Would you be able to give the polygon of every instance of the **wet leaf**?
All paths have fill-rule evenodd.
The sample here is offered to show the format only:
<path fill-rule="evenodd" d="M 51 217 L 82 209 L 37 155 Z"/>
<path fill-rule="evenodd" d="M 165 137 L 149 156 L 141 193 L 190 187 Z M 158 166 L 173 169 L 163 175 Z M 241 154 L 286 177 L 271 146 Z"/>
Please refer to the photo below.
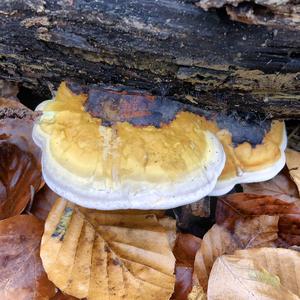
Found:
<path fill-rule="evenodd" d="M 171 299 L 174 300 L 186 300 L 189 294 L 192 289 L 192 285 L 193 267 L 189 267 L 177 265 L 176 268 L 175 275 L 176 273 L 176 281 L 175 285 L 174 292 Z"/>
<path fill-rule="evenodd" d="M 286 152 L 286 163 L 291 177 L 294 181 L 298 188 L 299 193 L 300 191 L 300 153 L 296 151 L 291 149 L 287 149 Z"/>
<path fill-rule="evenodd" d="M 174 274 L 175 260 L 169 242 L 167 231 L 159 222 L 155 214 L 147 214 L 147 212 L 129 213 L 122 211 L 105 212 L 82 208 L 59 198 L 55 203 L 46 221 L 44 234 L 42 239 L 41 252 L 42 262 L 49 277 L 61 291 L 79 298 L 86 297 L 91 300 L 96 299 L 136 299 L 169 299 L 173 291 L 175 280 Z"/>
<path fill-rule="evenodd" d="M 238 193 L 236 194 L 232 194 L 218 199 L 216 213 L 216 222 L 223 225 L 231 231 L 234 227 L 237 220 L 241 218 L 252 217 L 262 215 L 279 216 L 278 227 L 278 234 L 279 236 L 287 246 L 300 245 L 300 208 L 294 203 L 290 203 L 275 198 L 271 196 L 258 195 L 242 193 Z"/>
<path fill-rule="evenodd" d="M 9 99 L 10 106 L 5 106 L 0 100 L 0 219 L 2 219 L 19 214 L 23 211 L 27 204 L 32 198 L 34 194 L 42 185 L 42 180 L 40 160 L 40 152 L 32 140 L 31 134 L 33 123 L 31 119 L 27 117 L 30 112 L 19 103 Z M 19 113 L 25 116 L 24 119 L 20 119 Z"/>
<path fill-rule="evenodd" d="M 35 194 L 33 204 L 31 209 L 31 213 L 41 220 L 45 221 L 54 203 L 58 197 L 59 196 L 55 193 L 45 184 L 43 188 Z"/>
<path fill-rule="evenodd" d="M 279 299 L 300 300 L 298 288 L 300 276 L 299 267 L 300 258 L 299 253 L 291 250 L 283 249 L 261 248 L 259 249 L 242 250 L 236 251 L 234 255 L 223 255 L 217 259 L 212 269 L 208 287 L 208 298 L 213 300 L 218 299 L 230 300 L 237 299 L 260 299 L 264 300 Z"/>
<path fill-rule="evenodd" d="M 171 299 L 182 300 L 186 300 L 188 295 L 192 288 L 192 278 L 194 261 L 196 253 L 199 248 L 201 243 L 201 239 L 191 234 L 178 233 L 176 243 L 173 252 L 175 256 L 176 260 L 176 280 L 174 292 Z"/>
<path fill-rule="evenodd" d="M 277 199 L 291 203 L 296 202 L 298 205 L 300 202 L 299 193 L 297 187 L 293 181 L 289 177 L 282 173 L 281 173 L 276 176 L 270 180 L 262 182 L 254 183 L 242 184 L 243 190 L 245 194 L 267 195 L 272 196 Z"/>
<path fill-rule="evenodd" d="M 200 247 L 201 243 L 201 239 L 195 236 L 190 234 L 178 233 L 175 246 L 173 252 L 175 256 L 176 260 L 176 264 L 186 266 L 193 267 L 194 261 L 195 256 L 197 251 Z"/>
<path fill-rule="evenodd" d="M 0 247 L 0 264 L 1 268 L 0 277 L 0 300 L 33 300 L 48 299 L 55 294 L 55 289 L 53 284 L 49 281 L 43 268 L 39 253 L 40 242 L 43 231 L 43 223 L 33 216 L 24 215 L 20 215 L 0 221 L 0 236 L 1 240 Z"/>
<path fill-rule="evenodd" d="M 278 229 L 278 216 L 266 216 L 264 215 L 252 218 L 238 219 L 231 232 L 224 227 L 216 224 L 207 232 L 203 238 L 200 248 L 196 254 L 194 266 L 194 274 L 195 284 L 199 284 L 206 292 L 210 272 L 216 258 L 224 254 L 232 254 L 237 249 L 267 246 L 273 246 L 278 237 L 277 233 Z"/>

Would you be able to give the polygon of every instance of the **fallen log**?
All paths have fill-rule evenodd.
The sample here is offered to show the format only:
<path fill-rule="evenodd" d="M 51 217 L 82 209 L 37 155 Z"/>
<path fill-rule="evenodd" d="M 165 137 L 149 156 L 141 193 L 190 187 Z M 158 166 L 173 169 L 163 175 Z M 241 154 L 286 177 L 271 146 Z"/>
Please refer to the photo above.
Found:
<path fill-rule="evenodd" d="M 274 29 L 261 26 L 243 24 L 231 21 L 225 13 L 215 11 L 206 12 L 195 5 L 195 1 L 161 0 L 154 1 L 140 0 L 131 1 L 121 0 L 90 1 L 86 0 L 1 0 L 0 5 L 0 78 L 21 83 L 42 97 L 49 96 L 48 83 L 56 85 L 66 77 L 88 84 L 96 83 L 119 84 L 145 90 L 177 100 L 216 110 L 233 110 L 263 113 L 269 118 L 300 118 L 300 32 L 288 28 Z"/>

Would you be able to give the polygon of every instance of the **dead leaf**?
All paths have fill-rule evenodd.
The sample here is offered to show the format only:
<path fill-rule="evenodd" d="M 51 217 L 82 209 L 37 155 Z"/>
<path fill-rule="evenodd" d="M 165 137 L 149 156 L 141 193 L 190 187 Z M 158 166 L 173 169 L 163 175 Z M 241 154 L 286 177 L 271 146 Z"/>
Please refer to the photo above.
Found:
<path fill-rule="evenodd" d="M 0 263 L 1 267 L 0 278 L 0 300 L 31 300 L 50 299 L 55 293 L 55 289 L 53 284 L 49 281 L 43 268 L 39 253 L 40 242 L 43 231 L 43 223 L 33 216 L 24 215 L 20 215 L 0 221 L 0 236 L 1 240 L 0 247 Z"/>
<path fill-rule="evenodd" d="M 287 149 L 286 152 L 286 163 L 289 170 L 290 175 L 293 180 L 294 181 L 298 188 L 299 194 L 300 192 L 300 153 L 296 151 L 291 149 Z"/>
<path fill-rule="evenodd" d="M 239 257 L 253 260 L 256 267 L 259 267 L 264 269 L 268 272 L 276 276 L 280 279 L 281 284 L 294 294 L 300 296 L 300 253 L 296 251 L 287 249 L 273 248 L 261 248 L 257 249 L 238 250 L 233 254 Z"/>
<path fill-rule="evenodd" d="M 45 221 L 54 203 L 59 196 L 55 193 L 45 184 L 43 188 L 36 194 L 35 193 L 33 204 L 31 209 L 31 213 L 41 220 Z"/>
<path fill-rule="evenodd" d="M 176 243 L 173 252 L 175 256 L 176 260 L 176 280 L 174 292 L 171 299 L 182 300 L 186 300 L 188 295 L 192 288 L 192 278 L 194 261 L 196 253 L 200 246 L 201 239 L 191 234 L 178 233 Z"/>
<path fill-rule="evenodd" d="M 40 160 L 40 151 L 31 138 L 31 134 L 33 123 L 29 118 L 19 119 L 17 112 L 23 111 L 26 116 L 29 114 L 29 110 L 25 108 L 19 103 L 12 100 L 9 100 L 11 106 L 2 106 L 3 103 L 0 100 L 0 219 L 2 219 L 19 214 L 23 211 L 27 204 L 33 197 L 34 193 L 39 190 L 43 183 L 42 180 Z M 1 119 L 1 111 L 4 115 Z"/>
<path fill-rule="evenodd" d="M 53 300 L 77 300 L 77 299 L 79 300 L 79 299 L 72 296 L 70 296 L 66 294 L 64 294 L 60 291 L 58 291 L 54 297 L 50 299 Z M 86 298 L 82 299 L 81 300 L 85 300 Z"/>
<path fill-rule="evenodd" d="M 202 287 L 198 285 L 194 285 L 192 290 L 188 296 L 187 300 L 206 300 L 207 298 L 207 297 Z"/>
<path fill-rule="evenodd" d="M 176 259 L 176 264 L 188 267 L 193 267 L 195 255 L 200 247 L 201 243 L 201 239 L 195 236 L 190 234 L 178 233 L 175 245 L 173 252 Z"/>
<path fill-rule="evenodd" d="M 227 300 L 235 300 L 233 299 L 248 300 L 252 299 L 269 300 L 274 299 L 299 300 L 299 297 L 286 287 L 282 279 L 289 277 L 291 281 L 290 275 L 280 278 L 278 275 L 278 270 L 285 270 L 285 274 L 289 273 L 287 266 L 280 263 L 281 258 L 278 254 L 278 260 L 274 262 L 271 256 L 270 264 L 274 263 L 276 267 L 276 270 L 272 267 L 268 269 L 263 266 L 260 262 L 261 257 L 255 257 L 257 251 L 269 259 L 269 255 L 281 249 L 263 248 L 258 249 L 242 250 L 236 252 L 235 255 L 223 255 L 217 259 L 212 269 L 208 285 L 208 290 L 207 294 L 209 299 L 214 300 L 218 299 Z M 245 255 L 239 255 L 240 252 L 250 253 Z M 295 267 L 299 263 L 295 262 L 292 267 Z M 297 279 L 293 278 L 293 283 L 297 282 Z M 299 261 L 299 257 L 296 259 Z M 289 251 L 293 250 L 285 250 Z"/>
<path fill-rule="evenodd" d="M 234 227 L 236 221 L 241 218 L 252 217 L 262 215 L 279 216 L 278 227 L 278 235 L 288 246 L 296 245 L 300 245 L 300 208 L 294 203 L 289 203 L 275 198 L 271 196 L 257 195 L 242 193 L 238 193 L 236 194 L 232 194 L 218 199 L 216 213 L 216 220 L 217 224 L 221 224 L 231 231 Z"/>
<path fill-rule="evenodd" d="M 242 184 L 243 190 L 245 194 L 267 195 L 272 196 L 277 199 L 290 203 L 300 203 L 299 193 L 296 185 L 289 177 L 282 173 L 281 173 L 276 176 L 270 180 L 262 182 Z"/>
<path fill-rule="evenodd" d="M 189 267 L 178 265 L 176 265 L 176 281 L 175 285 L 174 292 L 171 298 L 173 300 L 186 300 L 188 296 L 192 289 L 192 285 L 193 267 Z"/>
<path fill-rule="evenodd" d="M 231 232 L 224 227 L 216 224 L 207 232 L 203 238 L 200 248 L 196 254 L 194 266 L 194 278 L 195 284 L 199 284 L 206 292 L 210 272 L 216 258 L 224 254 L 232 254 L 237 249 L 266 246 L 273 246 L 278 237 L 277 233 L 278 229 L 278 216 L 267 216 L 263 215 L 253 218 L 238 219 L 236 223 L 235 221 L 234 227 Z"/>
<path fill-rule="evenodd" d="M 59 198 L 55 203 L 46 221 L 44 234 L 42 239 L 41 254 L 44 267 L 50 279 L 59 289 L 68 294 L 80 298 L 86 297 L 91 300 L 96 299 L 146 299 L 169 299 L 173 291 L 175 280 L 174 274 L 175 260 L 170 246 L 166 229 L 159 223 L 156 215 L 145 212 L 137 214 L 122 212 L 108 212 L 85 209 Z"/>

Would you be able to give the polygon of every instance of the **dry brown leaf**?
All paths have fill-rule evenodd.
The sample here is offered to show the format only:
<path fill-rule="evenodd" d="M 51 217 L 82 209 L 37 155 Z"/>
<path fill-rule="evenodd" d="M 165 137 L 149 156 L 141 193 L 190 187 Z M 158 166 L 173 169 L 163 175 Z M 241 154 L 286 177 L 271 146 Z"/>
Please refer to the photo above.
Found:
<path fill-rule="evenodd" d="M 297 186 L 298 188 L 299 194 L 300 192 L 300 153 L 296 151 L 291 149 L 287 149 L 286 152 L 286 163 L 289 170 L 290 175 Z"/>
<path fill-rule="evenodd" d="M 267 195 L 272 196 L 277 199 L 291 203 L 295 203 L 299 204 L 300 202 L 299 193 L 296 185 L 289 177 L 282 173 L 281 173 L 276 176 L 270 180 L 262 182 L 242 184 L 243 190 L 245 194 Z"/>
<path fill-rule="evenodd" d="M 0 99 L 0 219 L 2 219 L 19 214 L 23 211 L 27 204 L 32 198 L 34 194 L 43 184 L 42 180 L 40 160 L 40 152 L 38 148 L 32 140 L 31 135 L 33 121 L 27 116 L 31 114 L 27 108 L 23 108 L 22 104 L 12 100 L 7 100 L 8 103 Z M 23 115 L 25 119 L 20 119 Z"/>
<path fill-rule="evenodd" d="M 241 249 L 254 247 L 273 246 L 278 237 L 277 233 L 278 229 L 278 216 L 267 216 L 264 215 L 253 218 L 238 219 L 232 232 L 229 232 L 226 228 L 216 224 L 207 232 L 203 238 L 200 249 L 198 251 L 195 258 L 194 269 L 194 278 L 195 284 L 199 284 L 206 292 L 210 272 L 216 258 L 224 254 L 232 254 L 237 249 Z"/>
<path fill-rule="evenodd" d="M 214 300 L 220 299 L 225 300 L 232 300 L 236 299 L 243 300 L 257 299 L 264 300 L 275 300 L 280 299 L 293 300 L 300 299 L 297 295 L 297 285 L 300 278 L 294 277 L 295 273 L 289 274 L 289 267 L 295 268 L 299 274 L 299 254 L 295 255 L 295 251 L 283 249 L 261 248 L 259 249 L 242 250 L 236 251 L 234 255 L 224 255 L 218 258 L 213 266 L 209 280 L 207 295 L 209 299 Z M 292 253 L 282 253 L 281 250 L 294 252 Z M 286 279 L 292 281 L 287 284 Z"/>
<path fill-rule="evenodd" d="M 263 215 L 279 216 L 278 227 L 278 234 L 279 236 L 287 246 L 300 245 L 300 208 L 294 203 L 289 203 L 275 198 L 271 196 L 258 195 L 242 193 L 238 193 L 236 194 L 232 194 L 218 199 L 216 213 L 216 222 L 223 225 L 230 230 L 234 228 L 236 221 L 241 218 L 252 217 Z"/>
<path fill-rule="evenodd" d="M 59 196 L 55 193 L 45 184 L 43 188 L 35 194 L 31 210 L 31 213 L 41 220 L 45 221 L 54 203 Z"/>
<path fill-rule="evenodd" d="M 175 278 L 174 274 L 175 260 L 169 242 L 167 231 L 158 221 L 156 215 L 145 212 L 137 214 L 122 212 L 108 212 L 85 209 L 59 198 L 55 203 L 47 218 L 41 248 L 41 255 L 44 267 L 50 279 L 59 289 L 68 294 L 80 298 L 86 297 L 91 300 L 96 299 L 146 299 L 169 299 L 174 289 Z"/>
<path fill-rule="evenodd" d="M 0 247 L 0 264 L 1 268 L 0 277 L 0 300 L 38 300 L 51 298 L 55 293 L 55 287 L 48 279 L 46 274 L 43 268 L 39 253 L 40 242 L 43 231 L 43 223 L 33 216 L 24 215 L 20 215 L 0 221 L 0 236 L 1 240 Z"/>

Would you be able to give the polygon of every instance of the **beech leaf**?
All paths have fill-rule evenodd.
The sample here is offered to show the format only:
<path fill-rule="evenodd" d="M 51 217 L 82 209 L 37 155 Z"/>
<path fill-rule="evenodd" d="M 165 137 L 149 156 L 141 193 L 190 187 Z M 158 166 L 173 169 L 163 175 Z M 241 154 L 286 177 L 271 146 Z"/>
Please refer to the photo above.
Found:
<path fill-rule="evenodd" d="M 146 299 L 169 299 L 174 289 L 175 278 L 174 273 L 175 261 L 168 237 L 168 229 L 161 225 L 155 214 L 149 214 L 145 211 L 136 212 L 116 211 L 101 211 L 86 209 L 59 198 L 51 210 L 45 224 L 45 229 L 41 246 L 41 257 L 46 271 L 49 277 L 61 291 L 78 298 L 99 299 Z"/>
<path fill-rule="evenodd" d="M 275 198 L 271 196 L 260 195 L 241 193 L 236 193 L 218 199 L 216 213 L 216 220 L 217 224 L 221 224 L 230 230 L 234 227 L 237 220 L 241 218 L 252 217 L 262 215 L 279 216 L 278 227 L 278 235 L 285 245 L 285 247 L 296 245 L 300 245 L 300 208 L 294 203 L 290 203 Z"/>
<path fill-rule="evenodd" d="M 43 231 L 43 223 L 33 216 L 25 215 L 20 215 L 0 221 L 0 236 L 1 240 L 0 247 L 0 263 L 1 267 L 0 278 L 0 300 L 33 300 L 48 299 L 55 295 L 55 287 L 48 279 L 43 267 L 39 254 L 40 242 Z"/>
<path fill-rule="evenodd" d="M 226 300 L 233 299 L 270 299 L 274 299 L 299 300 L 300 273 L 299 269 L 300 265 L 300 253 L 292 250 L 271 248 L 261 248 L 257 249 L 239 250 L 232 255 L 223 255 L 217 259 L 212 269 L 208 285 L 208 298 L 213 300 L 216 299 L 222 299 Z"/>
<path fill-rule="evenodd" d="M 45 184 L 42 189 L 35 194 L 34 199 L 31 210 L 31 213 L 41 220 L 45 221 L 54 203 L 59 196 L 55 193 Z"/>
<path fill-rule="evenodd" d="M 300 192 L 300 153 L 297 151 L 291 149 L 287 149 L 286 152 L 286 163 L 291 177 L 294 181 L 298 188 L 299 194 Z"/>
<path fill-rule="evenodd" d="M 242 184 L 243 190 L 245 194 L 267 195 L 272 196 L 277 199 L 291 203 L 296 203 L 298 206 L 300 203 L 299 193 L 296 185 L 290 178 L 283 173 L 281 173 L 276 176 L 270 180 L 262 182 Z"/>
<path fill-rule="evenodd" d="M 32 198 L 35 192 L 38 191 L 42 184 L 42 180 L 40 160 L 40 152 L 38 148 L 34 143 L 31 137 L 33 122 L 28 116 L 32 113 L 27 108 L 23 108 L 22 104 L 12 100 L 5 101 L 0 99 L 0 219 L 7 218 L 21 213 Z M 25 119 L 20 119 L 23 115 Z"/>
<path fill-rule="evenodd" d="M 207 232 L 203 238 L 200 248 L 196 254 L 194 266 L 194 278 L 195 284 L 199 284 L 206 292 L 210 272 L 216 258 L 224 254 L 232 254 L 237 249 L 265 246 L 273 246 L 278 237 L 277 232 L 278 216 L 267 216 L 264 215 L 253 218 L 239 219 L 234 228 L 231 232 L 224 227 L 216 224 Z"/>
<path fill-rule="evenodd" d="M 177 236 L 176 243 L 173 252 L 175 256 L 176 260 L 176 280 L 174 292 L 171 299 L 182 300 L 186 300 L 188 295 L 192 288 L 192 278 L 194 261 L 196 253 L 199 248 L 201 243 L 201 239 L 193 235 L 189 234 L 179 233 Z"/>

